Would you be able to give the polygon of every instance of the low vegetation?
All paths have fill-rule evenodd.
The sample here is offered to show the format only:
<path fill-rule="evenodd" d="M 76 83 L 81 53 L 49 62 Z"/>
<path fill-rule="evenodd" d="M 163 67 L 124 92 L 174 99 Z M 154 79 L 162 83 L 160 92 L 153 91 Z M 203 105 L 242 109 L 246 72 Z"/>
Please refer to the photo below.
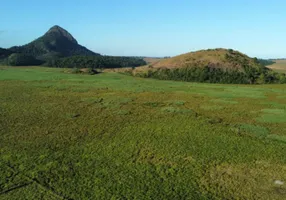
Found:
<path fill-rule="evenodd" d="M 169 69 L 165 68 L 161 69 L 150 69 L 143 71 L 135 71 L 128 69 L 124 71 L 125 74 L 134 75 L 138 77 L 149 78 L 154 78 L 164 80 L 173 80 L 180 81 L 197 82 L 213 83 L 236 84 L 247 84 L 278 83 L 286 83 L 286 77 L 284 73 L 278 73 L 271 70 L 265 69 L 256 70 L 255 68 L 248 68 L 243 72 L 236 70 L 226 70 L 218 68 L 211 68 L 206 66 L 202 68 L 196 67 L 192 67 Z"/>
<path fill-rule="evenodd" d="M 5 67 L 0 69 L 0 199 L 138 199 L 244 199 L 279 200 L 285 199 L 286 187 L 286 159 L 285 155 L 286 139 L 285 132 L 286 128 L 285 117 L 286 100 L 285 86 L 277 84 L 269 85 L 226 85 L 202 83 L 190 83 L 137 78 L 116 73 L 101 73 L 94 76 L 66 73 L 67 69 L 36 67 L 25 67 L 19 68 Z"/>

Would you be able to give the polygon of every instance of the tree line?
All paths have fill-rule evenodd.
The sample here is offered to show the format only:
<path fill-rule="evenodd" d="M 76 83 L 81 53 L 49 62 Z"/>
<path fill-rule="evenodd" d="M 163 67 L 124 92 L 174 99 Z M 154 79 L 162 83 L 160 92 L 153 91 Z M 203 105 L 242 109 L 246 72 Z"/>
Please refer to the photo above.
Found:
<path fill-rule="evenodd" d="M 99 68 L 116 68 L 131 67 L 135 67 L 139 66 L 146 65 L 146 63 L 143 59 L 139 59 L 134 57 L 129 57 L 107 56 L 73 56 L 69 57 L 55 58 L 55 56 L 52 56 L 45 61 L 43 60 L 37 59 L 33 56 L 28 54 L 18 53 L 13 53 L 3 60 L 2 58 L 2 64 L 10 66 L 36 66 L 41 65 L 49 67 L 64 68 L 90 68 L 94 69 Z"/>
<path fill-rule="evenodd" d="M 171 69 L 166 68 L 157 70 L 151 69 L 145 72 L 139 72 L 134 74 L 135 76 L 147 78 L 153 78 L 163 80 L 172 80 L 179 81 L 196 82 L 214 83 L 233 84 L 251 84 L 274 83 L 286 83 L 286 78 L 285 74 L 275 72 L 271 70 L 265 69 L 261 70 L 246 66 L 244 72 L 236 70 L 227 70 L 219 68 L 212 68 L 207 66 L 202 68 L 200 67 L 191 67 Z M 129 71 L 124 72 L 130 75 L 134 73 L 130 69 Z"/>
<path fill-rule="evenodd" d="M 262 59 L 258 59 L 258 62 L 264 66 L 268 66 L 276 63 L 272 60 Z"/>
<path fill-rule="evenodd" d="M 146 63 L 143 59 L 139 59 L 134 57 L 130 57 L 108 56 L 72 56 L 70 57 L 66 57 L 54 60 L 53 59 L 48 61 L 45 65 L 49 67 L 66 68 L 118 68 L 131 67 L 135 67 L 139 66 L 146 65 Z"/>

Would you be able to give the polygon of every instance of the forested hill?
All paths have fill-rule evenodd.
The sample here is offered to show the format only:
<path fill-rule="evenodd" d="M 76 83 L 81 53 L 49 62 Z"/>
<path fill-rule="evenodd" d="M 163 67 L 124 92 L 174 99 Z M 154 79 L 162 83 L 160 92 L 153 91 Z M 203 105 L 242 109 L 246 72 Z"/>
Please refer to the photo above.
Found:
<path fill-rule="evenodd" d="M 146 64 L 143 58 L 129 57 L 107 56 L 103 56 L 90 50 L 83 46 L 79 45 L 77 40 L 66 30 L 58 26 L 52 26 L 44 35 L 33 41 L 25 45 L 21 46 L 15 46 L 8 49 L 4 49 L 0 48 L 0 64 L 4 65 L 17 66 L 24 66 L 43 65 L 51 67 L 59 67 L 63 68 L 65 67 L 88 68 L 110 68 L 133 67 L 141 66 Z"/>
<path fill-rule="evenodd" d="M 40 60 L 47 60 L 59 57 L 64 57 L 68 56 L 81 55 L 95 56 L 101 54 L 95 53 L 83 46 L 79 45 L 76 39 L 67 31 L 59 26 L 54 26 L 48 30 L 45 34 L 32 42 L 22 46 L 16 46 L 8 49 L 16 53 L 28 54 Z"/>
<path fill-rule="evenodd" d="M 224 49 L 220 48 L 218 49 L 211 49 L 192 52 L 169 58 L 160 60 L 157 62 L 151 63 L 147 66 L 141 67 L 131 72 L 127 70 L 127 73 L 138 76 L 152 78 L 167 80 L 187 81 L 192 82 L 226 83 L 240 84 L 271 83 L 286 83 L 286 78 L 285 74 L 280 74 L 275 72 L 264 66 L 272 63 L 272 61 L 252 58 L 240 52 L 230 49 Z"/>

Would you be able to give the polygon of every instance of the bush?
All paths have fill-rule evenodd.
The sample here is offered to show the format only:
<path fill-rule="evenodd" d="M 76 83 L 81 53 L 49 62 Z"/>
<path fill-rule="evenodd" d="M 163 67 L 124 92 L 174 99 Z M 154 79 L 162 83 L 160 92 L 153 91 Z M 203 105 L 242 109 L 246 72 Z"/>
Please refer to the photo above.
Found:
<path fill-rule="evenodd" d="M 71 73 L 76 74 L 81 73 L 81 70 L 78 68 L 73 68 Z"/>
<path fill-rule="evenodd" d="M 90 68 L 89 67 L 87 73 L 91 75 L 98 74 L 99 73 L 96 69 Z"/>

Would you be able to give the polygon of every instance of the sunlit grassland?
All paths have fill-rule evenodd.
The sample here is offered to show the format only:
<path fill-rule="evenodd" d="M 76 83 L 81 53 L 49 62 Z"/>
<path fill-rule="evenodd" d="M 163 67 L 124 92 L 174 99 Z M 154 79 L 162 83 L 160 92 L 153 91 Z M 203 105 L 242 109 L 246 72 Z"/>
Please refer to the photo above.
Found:
<path fill-rule="evenodd" d="M 286 60 L 274 60 L 275 62 L 274 64 L 267 66 L 269 68 L 274 70 L 275 71 L 283 73 L 286 73 Z"/>
<path fill-rule="evenodd" d="M 103 73 L 95 76 L 70 74 L 63 69 L 33 68 L 0 68 L 0 199 L 215 199 L 286 199 L 286 97 L 285 85 L 229 85 L 189 83 L 136 78 L 115 73 Z M 284 181 L 284 185 L 275 185 L 276 180 Z"/>

